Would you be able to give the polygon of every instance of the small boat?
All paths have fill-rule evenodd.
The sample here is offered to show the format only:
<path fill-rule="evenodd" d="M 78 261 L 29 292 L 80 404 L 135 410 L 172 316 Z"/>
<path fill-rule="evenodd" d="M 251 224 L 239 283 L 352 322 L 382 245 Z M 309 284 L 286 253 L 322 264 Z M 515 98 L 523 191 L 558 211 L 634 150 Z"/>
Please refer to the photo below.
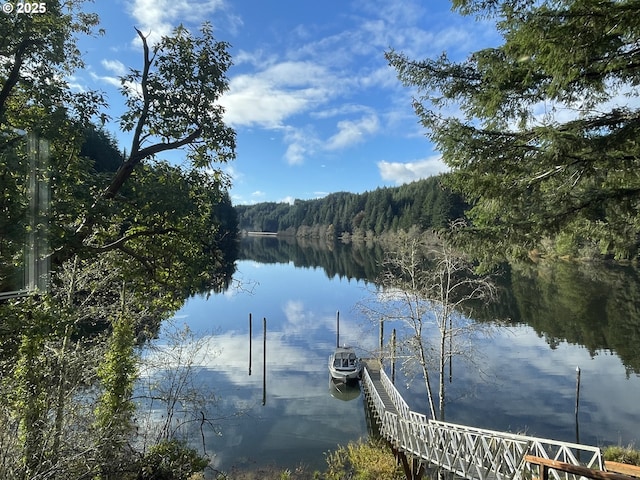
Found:
<path fill-rule="evenodd" d="M 331 376 L 334 380 L 341 381 L 345 383 L 349 381 L 356 381 L 361 378 L 362 369 L 362 365 L 353 348 L 345 346 L 341 347 L 339 346 L 329 358 L 328 366 Z"/>

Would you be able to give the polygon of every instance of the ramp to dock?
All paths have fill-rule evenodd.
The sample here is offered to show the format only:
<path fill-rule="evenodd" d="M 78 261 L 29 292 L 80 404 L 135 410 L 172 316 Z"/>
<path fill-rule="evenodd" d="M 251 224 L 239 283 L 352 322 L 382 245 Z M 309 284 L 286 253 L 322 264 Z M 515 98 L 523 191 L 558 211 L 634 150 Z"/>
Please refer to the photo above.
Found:
<path fill-rule="evenodd" d="M 411 458 L 412 462 L 427 467 L 436 467 L 470 480 L 530 480 L 538 474 L 525 460 L 526 455 L 534 456 L 598 470 L 603 470 L 601 451 L 596 447 L 482 429 L 429 419 L 426 415 L 413 412 L 388 377 L 378 359 L 362 359 L 364 364 L 362 382 L 367 404 L 380 428 L 381 435 L 390 442 L 396 451 Z M 552 480 L 569 480 L 580 477 L 567 473 L 552 470 L 548 473 Z"/>

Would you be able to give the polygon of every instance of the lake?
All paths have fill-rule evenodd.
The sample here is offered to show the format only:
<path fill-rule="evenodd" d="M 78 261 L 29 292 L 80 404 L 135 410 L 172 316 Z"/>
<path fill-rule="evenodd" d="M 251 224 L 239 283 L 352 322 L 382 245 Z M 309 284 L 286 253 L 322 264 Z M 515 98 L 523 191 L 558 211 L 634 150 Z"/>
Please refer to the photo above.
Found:
<path fill-rule="evenodd" d="M 212 458 L 216 470 L 271 465 L 292 469 L 301 464 L 315 470 L 325 467 L 324 453 L 368 435 L 362 395 L 359 391 L 337 392 L 331 388 L 326 362 L 336 343 L 336 312 L 340 312 L 340 342 L 356 346 L 362 356 L 372 355 L 378 343 L 379 327 L 366 319 L 358 306 L 372 297 L 375 260 L 351 247 L 312 248 L 273 239 L 254 239 L 244 246 L 232 287 L 226 293 L 190 298 L 165 329 L 157 343 L 166 342 L 167 331 L 184 324 L 207 343 L 208 351 L 195 357 L 194 374 L 198 385 L 213 391 L 217 399 L 211 410 L 216 428 L 192 429 L 195 440 Z M 477 342 L 476 366 L 454 363 L 452 384 L 448 384 L 447 421 L 567 441 L 575 441 L 576 366 L 581 370 L 578 440 L 588 445 L 640 444 L 640 298 L 636 272 L 629 269 L 595 269 L 569 263 L 551 267 L 531 266 L 511 270 L 502 281 L 506 285 L 499 305 L 477 316 L 481 323 L 499 315 L 507 326 Z M 428 413 L 423 380 L 399 375 L 396 384 L 414 410 Z M 263 321 L 266 318 L 266 378 L 264 374 Z M 249 348 L 249 314 L 252 318 L 251 352 Z"/>

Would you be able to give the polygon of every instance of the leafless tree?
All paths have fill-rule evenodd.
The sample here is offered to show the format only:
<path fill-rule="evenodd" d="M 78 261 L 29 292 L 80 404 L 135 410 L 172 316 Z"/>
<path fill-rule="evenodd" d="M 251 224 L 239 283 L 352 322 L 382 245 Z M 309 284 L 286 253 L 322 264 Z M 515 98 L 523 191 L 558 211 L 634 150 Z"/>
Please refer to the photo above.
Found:
<path fill-rule="evenodd" d="M 363 304 L 366 314 L 375 321 L 396 322 L 402 326 L 397 343 L 403 355 L 403 367 L 417 366 L 424 381 L 432 418 L 444 420 L 447 400 L 445 386 L 447 377 L 452 378 L 451 370 L 446 374 L 447 365 L 451 366 L 454 356 L 474 363 L 475 355 L 474 341 L 481 335 L 489 334 L 492 327 L 472 320 L 469 315 L 473 305 L 491 301 L 495 292 L 495 287 L 489 276 L 479 276 L 474 273 L 473 265 L 457 252 L 445 238 L 434 238 L 411 232 L 398 234 L 391 244 L 387 246 L 383 272 L 378 280 L 374 300 Z M 432 383 L 434 375 L 437 380 L 437 398 Z"/>

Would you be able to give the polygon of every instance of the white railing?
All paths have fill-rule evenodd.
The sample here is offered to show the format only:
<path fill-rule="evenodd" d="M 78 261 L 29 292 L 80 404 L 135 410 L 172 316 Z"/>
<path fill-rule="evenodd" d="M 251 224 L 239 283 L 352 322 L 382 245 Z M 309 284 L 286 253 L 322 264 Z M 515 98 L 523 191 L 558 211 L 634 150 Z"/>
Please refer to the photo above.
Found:
<path fill-rule="evenodd" d="M 405 401 L 381 368 L 380 373 L 381 382 L 398 413 L 388 411 L 374 385 L 366 367 L 363 373 L 363 383 L 365 395 L 379 422 L 381 434 L 399 450 L 418 458 L 425 463 L 445 469 L 467 479 L 488 480 L 527 480 L 538 474 L 523 460 L 526 454 L 596 469 L 603 469 L 600 448 L 490 430 L 431 420 L 425 415 L 411 411 Z M 577 477 L 568 473 L 551 470 L 550 475 L 556 480 L 571 480 Z"/>
<path fill-rule="evenodd" d="M 363 368 L 362 382 L 365 389 L 365 393 L 368 401 L 370 405 L 374 410 L 375 414 L 380 418 L 384 417 L 385 412 L 386 408 L 379 393 L 373 385 L 373 382 L 370 376 L 367 368 Z"/>
<path fill-rule="evenodd" d="M 380 379 L 382 384 L 390 398 L 392 402 L 398 411 L 400 415 L 404 418 L 408 418 L 410 413 L 410 409 L 408 405 L 402 396 L 395 387 L 391 381 L 382 367 L 380 369 Z"/>

